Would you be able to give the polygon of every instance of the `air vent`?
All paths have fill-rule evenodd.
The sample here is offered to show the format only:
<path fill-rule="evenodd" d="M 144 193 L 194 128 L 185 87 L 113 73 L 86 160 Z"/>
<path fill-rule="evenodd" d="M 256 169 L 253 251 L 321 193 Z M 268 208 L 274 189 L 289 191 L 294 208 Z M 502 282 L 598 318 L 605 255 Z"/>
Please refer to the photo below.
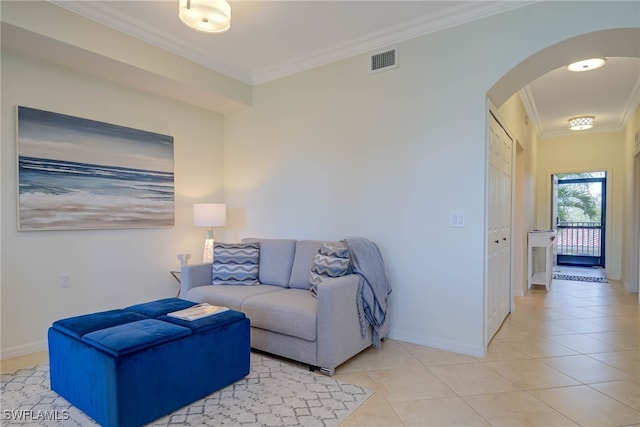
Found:
<path fill-rule="evenodd" d="M 385 51 L 371 55 L 370 70 L 370 74 L 385 71 L 399 67 L 398 66 L 398 53 L 396 48 L 389 50 Z"/>

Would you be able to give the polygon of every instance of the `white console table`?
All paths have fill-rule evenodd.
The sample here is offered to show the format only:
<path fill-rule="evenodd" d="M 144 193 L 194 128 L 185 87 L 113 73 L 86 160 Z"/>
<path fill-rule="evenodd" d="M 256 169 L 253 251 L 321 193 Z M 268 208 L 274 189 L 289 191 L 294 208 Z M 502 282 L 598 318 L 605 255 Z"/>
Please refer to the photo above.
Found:
<path fill-rule="evenodd" d="M 556 237 L 557 233 L 554 229 L 549 231 L 530 231 L 528 234 L 528 290 L 534 285 L 544 285 L 548 292 L 552 280 L 553 270 L 553 243 Z M 533 247 L 538 247 L 545 248 L 545 267 L 544 271 L 535 271 L 533 263 Z"/>

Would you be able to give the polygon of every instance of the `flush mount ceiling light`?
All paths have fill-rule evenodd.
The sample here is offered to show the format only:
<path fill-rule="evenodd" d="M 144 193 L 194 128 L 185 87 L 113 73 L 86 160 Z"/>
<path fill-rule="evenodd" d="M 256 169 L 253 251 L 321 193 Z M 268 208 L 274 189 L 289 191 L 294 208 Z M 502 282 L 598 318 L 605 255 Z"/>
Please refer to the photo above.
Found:
<path fill-rule="evenodd" d="M 579 117 L 575 117 L 568 120 L 570 129 L 573 130 L 584 130 L 592 128 L 594 125 L 594 116 L 581 116 Z"/>
<path fill-rule="evenodd" d="M 581 72 L 593 70 L 603 67 L 607 62 L 606 58 L 592 58 L 572 63 L 567 66 L 567 70 L 574 72 Z"/>
<path fill-rule="evenodd" d="M 224 0 L 179 0 L 179 17 L 186 25 L 198 31 L 208 33 L 222 33 L 230 29 L 231 11 L 230 5 Z"/>

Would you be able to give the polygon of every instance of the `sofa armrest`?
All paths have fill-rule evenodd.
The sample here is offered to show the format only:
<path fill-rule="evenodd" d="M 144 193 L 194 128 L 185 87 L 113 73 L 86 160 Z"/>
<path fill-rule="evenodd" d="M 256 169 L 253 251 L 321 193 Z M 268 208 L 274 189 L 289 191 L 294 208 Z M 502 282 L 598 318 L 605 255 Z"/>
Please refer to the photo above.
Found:
<path fill-rule="evenodd" d="M 199 286 L 210 285 L 212 284 L 212 263 L 205 263 L 201 264 L 195 264 L 183 266 L 181 269 L 181 290 L 180 295 L 184 296 L 189 289 Z"/>
<path fill-rule="evenodd" d="M 318 345 L 318 361 L 320 367 L 331 371 L 337 366 L 370 345 L 371 345 L 371 335 L 369 331 L 363 338 L 361 332 L 357 306 L 357 293 L 360 276 L 353 274 L 340 277 L 325 279 L 318 287 L 318 314 L 317 323 Z"/>

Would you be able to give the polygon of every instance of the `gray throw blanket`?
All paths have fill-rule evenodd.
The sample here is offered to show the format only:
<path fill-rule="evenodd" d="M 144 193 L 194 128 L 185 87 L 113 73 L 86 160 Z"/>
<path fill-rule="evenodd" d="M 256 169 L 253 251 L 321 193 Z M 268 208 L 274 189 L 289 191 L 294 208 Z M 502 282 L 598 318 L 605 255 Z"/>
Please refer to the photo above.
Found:
<path fill-rule="evenodd" d="M 350 264 L 353 273 L 360 276 L 357 298 L 357 304 L 362 336 L 366 333 L 367 324 L 373 327 L 372 342 L 379 350 L 381 338 L 379 334 L 380 329 L 386 318 L 388 296 L 391 292 L 391 288 L 383 258 L 377 245 L 367 239 L 359 237 L 346 237 L 345 242 L 349 250 Z"/>

